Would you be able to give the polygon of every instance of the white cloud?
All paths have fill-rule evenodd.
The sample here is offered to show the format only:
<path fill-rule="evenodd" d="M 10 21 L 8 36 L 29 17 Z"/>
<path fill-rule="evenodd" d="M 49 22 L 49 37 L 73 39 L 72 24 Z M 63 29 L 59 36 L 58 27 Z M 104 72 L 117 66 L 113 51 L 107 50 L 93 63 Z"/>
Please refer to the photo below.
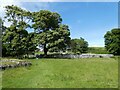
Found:
<path fill-rule="evenodd" d="M 18 1 L 27 2 L 119 2 L 119 0 L 20 0 Z"/>
<path fill-rule="evenodd" d="M 8 5 L 16 5 L 24 9 L 27 9 L 21 4 L 24 2 L 118 2 L 118 0 L 17 0 L 19 1 L 15 0 L 0 0 L 0 17 L 2 17 L 2 19 L 5 15 L 5 8 L 4 7 Z M 36 5 L 35 4 L 36 8 L 41 9 L 43 9 L 50 8 L 48 3 L 43 3 L 45 4 L 41 3 L 40 5 L 40 3 Z M 9 26 L 10 24 L 7 22 L 5 22 L 5 26 Z M 78 23 L 81 23 L 81 21 L 78 21 Z"/>
<path fill-rule="evenodd" d="M 23 3 L 32 2 L 30 1 L 35 2 L 44 2 L 45 0 L 30 0 L 32 1 L 26 0 L 18 0 L 20 1 L 14 0 L 8 0 L 10 1 L 6 0 L 0 0 L 0 17 L 5 20 L 4 26 L 5 25 L 6 26 L 10 26 L 10 24 L 11 23 L 7 22 L 8 21 L 4 19 L 5 13 L 5 6 L 10 5 L 15 5 L 22 8 L 23 9 L 27 10 L 27 7 L 26 9 L 24 5 L 23 7 Z M 48 3 L 37 3 L 39 4 L 34 4 L 32 5 L 31 3 L 31 7 L 33 7 L 34 11 L 38 10 L 37 11 L 41 9 L 46 9 L 50 8 Z M 56 0 L 46 0 L 46 1 L 50 2 L 54 2 Z M 35 7 L 36 9 L 36 10 L 34 9 Z M 27 4 L 26 3 L 26 5 L 27 5 Z M 28 7 L 28 9 L 29 9 L 29 8 Z"/>
<path fill-rule="evenodd" d="M 0 16 L 3 20 L 4 19 L 5 13 L 5 6 L 10 5 L 16 5 L 22 7 L 22 6 L 21 2 L 18 2 L 14 0 L 9 0 L 11 1 L 5 0 L 1 0 L 0 3 Z M 5 20 L 5 21 L 4 25 L 7 26 L 9 26 L 11 24 Z"/>
<path fill-rule="evenodd" d="M 30 11 L 35 11 L 44 10 L 42 9 L 46 10 L 50 9 L 50 6 L 48 2 L 44 3 L 29 3 L 29 6 L 26 7 L 31 7 L 27 9 Z M 27 4 L 26 1 L 25 4 Z"/>
<path fill-rule="evenodd" d="M 8 5 L 14 5 L 21 6 L 21 3 L 19 2 L 14 1 L 16 0 L 5 1 L 7 0 L 1 0 L 0 3 L 0 16 L 2 17 L 5 12 L 5 8 L 4 7 Z"/>
<path fill-rule="evenodd" d="M 60 2 L 62 0 L 20 0 L 18 1 L 25 2 Z M 64 1 L 63 0 L 63 2 L 64 2 Z"/>

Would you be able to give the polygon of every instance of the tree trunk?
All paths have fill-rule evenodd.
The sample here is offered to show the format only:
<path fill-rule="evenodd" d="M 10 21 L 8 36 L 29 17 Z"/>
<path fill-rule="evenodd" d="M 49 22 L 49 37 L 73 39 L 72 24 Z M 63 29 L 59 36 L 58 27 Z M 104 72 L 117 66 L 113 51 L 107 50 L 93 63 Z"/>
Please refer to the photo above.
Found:
<path fill-rule="evenodd" d="M 46 47 L 46 44 L 44 44 L 44 55 L 46 58 L 48 50 Z"/>

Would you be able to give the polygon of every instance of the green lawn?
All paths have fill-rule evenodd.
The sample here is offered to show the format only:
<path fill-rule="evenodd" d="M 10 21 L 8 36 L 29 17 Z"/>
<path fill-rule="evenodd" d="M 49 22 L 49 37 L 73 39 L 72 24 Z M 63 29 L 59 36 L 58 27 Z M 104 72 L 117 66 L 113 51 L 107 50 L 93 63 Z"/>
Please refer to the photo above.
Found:
<path fill-rule="evenodd" d="M 25 67 L 18 68 L 6 70 L 3 72 L 2 83 L 3 88 L 117 88 L 118 86 L 118 60 L 116 60 L 112 58 L 91 58 L 87 59 L 34 59 L 29 61 L 31 61 L 33 65 L 30 67 L 25 68 Z"/>

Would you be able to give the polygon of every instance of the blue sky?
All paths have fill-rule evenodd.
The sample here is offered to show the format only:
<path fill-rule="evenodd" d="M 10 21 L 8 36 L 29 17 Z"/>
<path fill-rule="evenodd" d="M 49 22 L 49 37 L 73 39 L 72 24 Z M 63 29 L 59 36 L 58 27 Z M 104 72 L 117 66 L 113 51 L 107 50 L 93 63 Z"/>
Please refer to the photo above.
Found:
<path fill-rule="evenodd" d="M 118 3 L 116 2 L 48 2 L 23 2 L 21 6 L 28 10 L 33 11 L 38 11 L 42 9 L 49 10 L 54 12 L 58 12 L 61 16 L 63 20 L 62 24 L 67 24 L 69 26 L 71 34 L 71 38 L 78 38 L 82 37 L 89 42 L 89 46 L 104 46 L 104 34 L 108 31 L 114 28 L 117 28 L 118 26 Z M 33 30 L 29 30 L 30 33 Z"/>

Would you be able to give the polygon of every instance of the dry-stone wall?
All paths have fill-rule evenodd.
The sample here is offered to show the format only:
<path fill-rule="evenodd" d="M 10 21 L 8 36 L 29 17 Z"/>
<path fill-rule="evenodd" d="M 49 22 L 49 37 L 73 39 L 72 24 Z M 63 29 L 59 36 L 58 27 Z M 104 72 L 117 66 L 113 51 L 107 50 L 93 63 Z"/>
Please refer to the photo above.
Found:
<path fill-rule="evenodd" d="M 50 54 L 52 55 L 48 55 L 47 58 L 91 58 L 95 57 L 104 58 L 109 58 L 114 56 L 111 54 L 82 54 L 78 55 L 72 54 Z M 37 58 L 42 58 L 44 56 L 42 55 L 37 55 Z"/>
<path fill-rule="evenodd" d="M 15 68 L 23 66 L 27 67 L 25 66 L 31 66 L 33 64 L 31 62 L 20 60 L 1 60 L 0 63 L 1 63 L 0 66 L 0 70 L 4 70 L 10 68 Z"/>

